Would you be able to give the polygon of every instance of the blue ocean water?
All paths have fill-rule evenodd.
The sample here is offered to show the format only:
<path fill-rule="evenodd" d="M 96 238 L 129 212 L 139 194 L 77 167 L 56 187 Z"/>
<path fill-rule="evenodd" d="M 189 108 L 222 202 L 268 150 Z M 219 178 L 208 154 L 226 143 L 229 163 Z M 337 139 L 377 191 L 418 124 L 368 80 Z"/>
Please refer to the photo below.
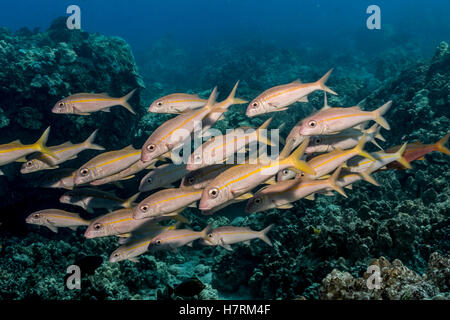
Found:
<path fill-rule="evenodd" d="M 51 125 L 49 145 L 53 146 L 68 141 L 84 141 L 94 130 L 100 129 L 95 141 L 110 152 L 131 144 L 139 150 L 150 134 L 172 116 L 147 113 L 149 105 L 156 99 L 174 92 L 196 93 L 207 99 L 212 87 L 219 86 L 219 100 L 224 99 L 239 79 L 237 97 L 250 101 L 267 88 L 300 79 L 305 82 L 315 81 L 334 67 L 328 85 L 339 94 L 327 97 L 332 106 L 351 106 L 359 104 L 370 111 L 392 99 L 393 105 L 386 116 L 392 130 L 382 130 L 384 149 L 416 141 L 432 145 L 450 131 L 450 49 L 449 3 L 441 0 L 387 1 L 282 0 L 278 1 L 234 0 L 151 1 L 145 0 L 59 0 L 17 0 L 0 5 L 0 145 L 18 139 L 32 143 Z M 76 231 L 64 227 L 57 233 L 25 223 L 25 218 L 33 212 L 51 207 L 77 212 L 87 220 L 108 213 L 102 209 L 91 215 L 82 209 L 59 201 L 65 189 L 41 189 L 38 183 L 57 174 L 57 169 L 24 175 L 20 173 L 21 163 L 10 163 L 1 167 L 0 192 L 0 299 L 159 299 L 161 291 L 197 276 L 206 286 L 200 299 L 362 299 L 366 298 L 413 299 L 449 298 L 450 166 L 448 155 L 433 149 L 423 160 L 414 161 L 410 170 L 388 170 L 374 174 L 380 188 L 363 181 L 346 191 L 348 197 L 318 195 L 314 201 L 301 199 L 289 210 L 274 209 L 251 215 L 245 214 L 245 203 L 236 204 L 213 216 L 202 216 L 197 208 L 187 208 L 183 213 L 190 219 L 195 230 L 202 230 L 207 224 L 245 226 L 260 230 L 274 223 L 274 230 L 269 234 L 273 247 L 259 240 L 246 244 L 233 245 L 233 252 L 223 248 L 185 247 L 177 251 L 143 255 L 138 262 L 124 261 L 113 263 L 106 262 L 118 245 L 115 238 L 85 239 L 83 226 Z M 137 116 L 120 107 L 88 116 L 53 114 L 52 107 L 62 98 L 78 92 L 106 92 L 115 97 L 123 96 L 137 87 L 138 91 L 130 102 Z M 396 289 L 375 293 L 352 287 L 346 274 L 331 272 L 336 269 L 360 279 L 373 259 L 395 274 L 399 271 L 387 261 L 398 259 L 418 276 L 403 273 Z M 280 127 L 285 138 L 298 121 L 323 106 L 323 93 L 309 95 L 309 102 L 273 114 L 272 128 Z M 85 256 L 101 258 L 92 275 L 83 279 L 83 291 L 65 289 L 66 267 Z M 233 106 L 218 126 L 222 131 L 239 126 L 259 127 L 269 116 L 246 118 L 244 105 Z M 143 173 L 103 188 L 125 199 L 136 193 Z M 68 5 L 78 5 L 81 10 L 81 32 L 68 33 L 63 26 Z M 61 165 L 59 169 L 78 168 L 96 155 L 96 151 L 87 151 Z M 366 22 L 370 15 L 366 10 L 373 4 L 381 9 L 381 29 L 368 29 Z M 428 272 L 428 281 L 418 277 Z M 370 144 L 370 153 L 379 150 Z"/>

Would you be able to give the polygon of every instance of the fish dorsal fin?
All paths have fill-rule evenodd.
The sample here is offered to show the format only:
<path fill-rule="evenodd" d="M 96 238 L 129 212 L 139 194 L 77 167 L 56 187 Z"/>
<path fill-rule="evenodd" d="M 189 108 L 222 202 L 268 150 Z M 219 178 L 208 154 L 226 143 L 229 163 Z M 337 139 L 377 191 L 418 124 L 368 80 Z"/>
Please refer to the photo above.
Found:
<path fill-rule="evenodd" d="M 293 84 L 302 84 L 303 82 L 299 79 L 297 79 L 291 82 Z"/>
<path fill-rule="evenodd" d="M 326 110 L 331 108 L 332 107 L 328 105 L 326 92 L 324 92 L 324 104 L 320 111 Z"/>
<path fill-rule="evenodd" d="M 304 198 L 308 200 L 315 200 L 315 195 L 313 194 L 311 194 L 305 197 Z"/>
<path fill-rule="evenodd" d="M 122 149 L 123 150 L 134 150 L 134 148 L 132 144 L 129 145 Z"/>

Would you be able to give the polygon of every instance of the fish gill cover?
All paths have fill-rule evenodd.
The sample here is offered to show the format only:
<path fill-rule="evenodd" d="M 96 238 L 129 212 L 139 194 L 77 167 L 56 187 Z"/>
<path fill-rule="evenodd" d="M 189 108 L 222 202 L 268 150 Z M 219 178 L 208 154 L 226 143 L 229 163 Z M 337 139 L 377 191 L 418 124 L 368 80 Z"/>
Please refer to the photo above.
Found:
<path fill-rule="evenodd" d="M 0 180 L 0 299 L 157 299 L 195 278 L 195 296 L 201 299 L 449 299 L 450 163 L 443 139 L 450 129 L 450 52 L 445 28 L 440 40 L 433 44 L 424 41 L 418 50 L 411 38 L 394 27 L 366 41 L 357 38 L 350 49 L 319 42 L 301 46 L 283 45 L 276 41 L 256 39 L 233 41 L 225 36 L 201 48 L 199 38 L 192 39 L 196 50 L 169 36 L 162 38 L 154 34 L 151 46 L 138 48 L 139 35 L 131 38 L 137 59 L 123 38 L 78 30 L 68 30 L 65 17 L 54 20 L 46 31 L 19 29 L 13 32 L 6 28 L 0 28 L 0 128 L 2 145 L 20 139 L 19 150 L 35 142 L 50 125 L 48 149 L 70 141 L 75 144 L 84 142 L 97 128 L 94 143 L 107 149 L 79 151 L 54 169 L 22 174 L 19 169 L 28 162 L 16 162 L 2 166 Z M 186 173 L 182 167 L 160 167 L 171 160 L 134 166 L 126 162 L 121 170 L 128 170 L 112 183 L 69 190 L 58 188 L 43 188 L 65 177 L 70 185 L 58 185 L 70 189 L 74 180 L 70 174 L 98 155 L 121 149 L 120 157 L 135 156 L 134 149 L 123 149 L 131 143 L 138 152 L 133 164 L 138 164 L 140 151 L 147 138 L 168 120 L 178 116 L 146 112 L 152 101 L 176 92 L 195 94 L 206 101 L 216 84 L 220 91 L 217 101 L 223 101 L 239 79 L 236 96 L 250 102 L 265 90 L 300 78 L 303 83 L 311 83 L 321 78 L 333 66 L 334 70 L 325 84 L 339 95 L 327 94 L 327 102 L 331 107 L 360 105 L 364 111 L 374 110 L 392 99 L 392 105 L 383 116 L 392 130 L 381 130 L 386 142 L 378 140 L 383 149 L 410 143 L 403 155 L 411 164 L 412 170 L 382 170 L 371 174 L 379 186 L 360 181 L 344 192 L 348 196 L 316 194 L 314 201 L 303 199 L 291 203 L 288 209 L 275 208 L 251 214 L 246 213 L 246 204 L 255 194 L 240 195 L 235 203 L 210 215 L 202 215 L 198 208 L 187 207 L 200 198 L 184 202 L 185 209 L 176 216 L 164 217 L 156 224 L 122 225 L 134 232 L 116 231 L 124 237 L 110 236 L 86 240 L 84 224 L 95 230 L 114 213 L 135 223 L 133 212 L 158 190 L 175 189 Z M 285 138 L 298 121 L 322 109 L 324 96 L 322 92 L 308 95 L 308 103 L 299 102 L 285 110 L 272 113 L 271 129 L 281 127 L 281 136 Z M 110 112 L 82 111 L 90 115 L 52 113 L 60 100 L 81 93 L 105 93 L 100 97 L 84 96 L 76 101 L 122 98 L 136 88 L 131 98 L 98 107 Z M 138 244 L 153 250 L 166 234 L 182 231 L 194 241 L 193 247 L 184 246 L 175 251 L 138 252 L 139 256 L 112 263 L 115 253 L 128 252 Z M 270 115 L 246 117 L 247 104 L 234 104 L 214 126 L 224 132 L 228 128 L 261 126 Z M 68 290 L 66 283 L 69 265 L 82 265 L 81 290 Z M 156 172 L 151 178 L 159 188 L 135 197 L 146 169 Z M 373 291 L 367 285 L 370 265 L 379 267 L 381 288 Z M 229 228 L 227 233 L 250 234 L 247 238 L 221 236 L 221 226 Z M 271 38 L 276 32 L 258 22 Z M 373 154 L 380 150 L 368 144 L 364 147 Z M 118 105 L 130 104 L 136 115 Z M 373 43 L 384 44 L 375 49 Z M 169 220 L 179 220 L 174 226 Z"/>

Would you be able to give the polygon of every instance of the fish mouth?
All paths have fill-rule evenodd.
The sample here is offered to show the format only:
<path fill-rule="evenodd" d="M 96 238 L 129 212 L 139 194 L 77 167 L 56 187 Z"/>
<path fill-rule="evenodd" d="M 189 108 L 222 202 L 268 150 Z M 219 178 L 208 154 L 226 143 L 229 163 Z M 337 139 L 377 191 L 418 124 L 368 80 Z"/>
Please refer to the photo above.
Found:
<path fill-rule="evenodd" d="M 198 208 L 199 210 L 204 211 L 208 211 L 214 208 L 213 207 L 213 206 L 205 204 L 201 202 L 200 201 Z"/>
<path fill-rule="evenodd" d="M 92 232 L 86 231 L 84 234 L 84 236 L 85 238 L 90 239 L 94 238 L 94 236 L 90 233 Z"/>
<path fill-rule="evenodd" d="M 149 162 L 155 158 L 153 157 L 147 153 L 142 152 L 141 155 L 141 161 L 144 162 Z"/>
<path fill-rule="evenodd" d="M 138 220 L 144 219 L 147 217 L 144 214 L 138 211 L 139 212 L 134 211 L 136 212 L 133 212 L 133 219 Z"/>

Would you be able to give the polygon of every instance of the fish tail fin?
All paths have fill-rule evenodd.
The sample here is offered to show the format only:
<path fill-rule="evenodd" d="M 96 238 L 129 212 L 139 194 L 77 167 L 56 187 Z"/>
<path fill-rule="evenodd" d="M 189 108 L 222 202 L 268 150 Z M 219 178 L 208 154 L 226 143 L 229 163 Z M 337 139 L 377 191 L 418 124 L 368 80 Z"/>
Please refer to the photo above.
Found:
<path fill-rule="evenodd" d="M 331 69 L 315 83 L 318 85 L 319 85 L 320 89 L 324 91 L 334 95 L 339 95 L 334 91 L 332 90 L 328 87 L 325 84 L 328 79 L 330 75 L 333 70 L 334 69 Z"/>
<path fill-rule="evenodd" d="M 129 105 L 128 101 L 133 95 L 137 89 L 137 88 L 134 89 L 123 97 L 119 99 L 121 100 L 121 105 L 131 112 L 131 113 L 136 114 L 132 107 Z"/>
<path fill-rule="evenodd" d="M 392 101 L 388 101 L 388 102 L 384 104 L 384 105 L 373 111 L 374 117 L 375 117 L 374 121 L 378 123 L 380 125 L 387 130 L 390 130 L 390 126 L 383 116 L 388 110 L 391 106 L 392 105 Z"/>
<path fill-rule="evenodd" d="M 56 159 L 59 159 L 56 155 L 55 153 L 48 149 L 48 148 L 46 145 L 48 138 L 49 133 L 50 131 L 50 127 L 48 127 L 44 132 L 42 135 L 33 145 L 36 149 L 42 153 L 47 155 Z"/>
<path fill-rule="evenodd" d="M 407 145 L 407 143 L 404 143 L 400 149 L 396 152 L 396 156 L 399 158 L 396 161 L 400 163 L 403 166 L 408 169 L 411 169 L 411 166 L 409 162 L 403 157 L 403 153 L 405 152 Z"/>
<path fill-rule="evenodd" d="M 382 136 L 380 132 L 381 128 L 382 127 L 378 125 L 376 128 L 376 130 L 374 132 L 374 138 L 378 139 L 379 140 L 384 142 L 386 141 L 384 137 Z"/>
<path fill-rule="evenodd" d="M 271 117 L 262 124 L 256 131 L 257 136 L 257 140 L 267 145 L 274 146 L 275 146 L 275 144 L 271 142 L 269 138 L 265 135 L 262 134 L 263 130 L 267 129 L 270 124 L 272 120 L 272 117 Z"/>
<path fill-rule="evenodd" d="M 439 151 L 447 155 L 450 155 L 450 150 L 444 145 L 447 143 L 450 136 L 450 133 L 447 133 L 444 137 L 437 142 L 436 141 L 436 146 L 438 150 Z"/>
<path fill-rule="evenodd" d="M 374 164 L 372 164 L 369 168 L 364 171 L 359 173 L 360 176 L 366 181 L 376 186 L 380 186 L 378 182 L 370 175 L 372 173 L 372 169 Z"/>
<path fill-rule="evenodd" d="M 84 143 L 84 144 L 88 149 L 97 150 L 105 150 L 105 148 L 99 145 L 93 143 L 93 141 L 94 141 L 98 131 L 98 129 L 96 129 L 86 140 Z"/>
<path fill-rule="evenodd" d="M 208 234 L 211 230 L 212 228 L 212 224 L 214 223 L 212 223 L 208 224 L 201 232 L 200 230 L 201 238 L 202 238 L 206 241 L 213 244 L 212 242 L 208 236 Z"/>
<path fill-rule="evenodd" d="M 310 138 L 308 136 L 297 149 L 294 150 L 290 156 L 282 160 L 287 162 L 293 166 L 294 171 L 299 170 L 297 171 L 301 171 L 314 175 L 316 174 L 315 170 L 309 166 L 306 162 L 301 160 L 307 146 L 308 146 Z"/>
<path fill-rule="evenodd" d="M 259 232 L 259 238 L 269 245 L 269 246 L 273 246 L 272 242 L 271 241 L 267 235 L 274 226 L 274 224 L 272 224 L 270 225 L 264 229 L 260 231 Z"/>
<path fill-rule="evenodd" d="M 226 100 L 228 101 L 230 105 L 235 104 L 244 104 L 249 102 L 243 99 L 237 98 L 235 96 L 237 88 L 239 84 L 239 80 L 238 80 Z"/>
<path fill-rule="evenodd" d="M 343 196 L 347 198 L 348 197 L 342 187 L 337 184 L 336 181 L 338 180 L 343 164 L 341 164 L 328 179 L 329 186 L 334 190 L 339 193 Z"/>
<path fill-rule="evenodd" d="M 125 208 L 132 208 L 133 206 L 134 201 L 137 199 L 140 194 L 140 192 L 139 192 L 135 194 L 130 197 L 123 202 L 124 209 Z"/>
<path fill-rule="evenodd" d="M 374 162 L 376 162 L 376 160 L 374 157 L 364 150 L 363 149 L 367 141 L 367 137 L 365 133 L 362 138 L 359 140 L 358 145 L 352 150 L 359 155 L 364 157 Z"/>

